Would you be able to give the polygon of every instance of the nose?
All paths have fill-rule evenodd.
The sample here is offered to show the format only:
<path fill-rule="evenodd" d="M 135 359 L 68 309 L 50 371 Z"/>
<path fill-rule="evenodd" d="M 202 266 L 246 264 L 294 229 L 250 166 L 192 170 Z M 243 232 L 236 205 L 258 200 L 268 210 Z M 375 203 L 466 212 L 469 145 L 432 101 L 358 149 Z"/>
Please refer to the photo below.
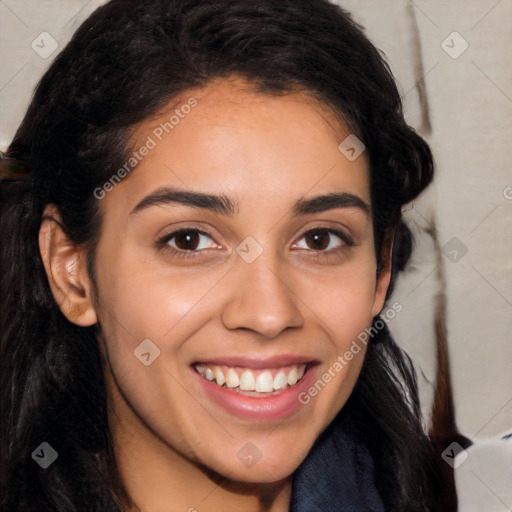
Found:
<path fill-rule="evenodd" d="M 222 319 L 224 326 L 229 330 L 242 329 L 251 330 L 267 340 L 275 338 L 288 328 L 296 328 L 303 325 L 303 316 L 298 304 L 302 302 L 293 292 L 277 264 L 264 257 L 265 251 L 257 260 L 249 264 L 240 259 L 236 264 L 238 268 L 231 272 L 230 285 L 232 289 L 231 296 L 223 310 Z"/>

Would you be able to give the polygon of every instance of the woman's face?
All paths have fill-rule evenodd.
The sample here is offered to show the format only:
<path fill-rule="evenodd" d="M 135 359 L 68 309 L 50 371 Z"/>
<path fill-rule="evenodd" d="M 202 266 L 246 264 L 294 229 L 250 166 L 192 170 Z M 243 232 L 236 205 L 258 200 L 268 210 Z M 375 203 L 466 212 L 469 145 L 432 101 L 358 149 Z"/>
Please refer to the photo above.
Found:
<path fill-rule="evenodd" d="M 95 259 L 98 299 L 96 312 L 103 331 L 108 393 L 116 414 L 111 415 L 117 445 L 124 439 L 142 453 L 158 445 L 159 457 L 197 463 L 237 481 L 268 482 L 286 478 L 298 467 L 320 433 L 344 405 L 354 386 L 364 360 L 365 346 L 357 338 L 382 308 L 389 275 L 386 271 L 377 282 L 367 161 L 364 153 L 356 159 L 337 148 L 351 132 L 338 124 L 332 114 L 309 96 L 296 94 L 280 97 L 257 94 L 242 80 L 221 81 L 188 93 L 168 111 L 137 127 L 133 146 L 141 163 L 100 201 L 103 223 Z"/>

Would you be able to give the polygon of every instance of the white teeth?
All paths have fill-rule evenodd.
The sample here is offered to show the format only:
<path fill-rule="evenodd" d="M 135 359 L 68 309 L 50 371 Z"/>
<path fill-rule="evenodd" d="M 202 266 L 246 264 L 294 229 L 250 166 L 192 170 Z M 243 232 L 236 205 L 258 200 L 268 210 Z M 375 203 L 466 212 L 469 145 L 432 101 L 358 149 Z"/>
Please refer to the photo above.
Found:
<path fill-rule="evenodd" d="M 240 377 L 235 368 L 227 368 L 226 374 L 219 365 L 209 366 L 198 364 L 196 367 L 197 372 L 208 380 L 215 382 L 220 386 L 226 385 L 230 389 L 238 388 L 242 391 L 253 391 L 261 393 L 269 393 L 283 390 L 290 386 L 294 386 L 305 374 L 306 364 L 292 366 L 289 370 L 281 369 L 273 378 L 271 370 L 264 370 L 255 377 L 255 372 L 250 369 L 244 369 Z"/>
<path fill-rule="evenodd" d="M 260 374 L 256 380 L 255 389 L 258 392 L 273 392 L 273 380 L 270 371 L 265 371 L 261 374 Z"/>
<path fill-rule="evenodd" d="M 287 380 L 286 376 L 283 371 L 280 371 L 276 376 L 274 379 L 273 385 L 273 389 L 276 390 L 280 390 L 285 388 L 287 384 Z"/>
<path fill-rule="evenodd" d="M 231 368 L 229 368 L 227 373 L 226 380 L 226 386 L 229 388 L 235 388 L 239 386 L 239 378 L 235 370 Z"/>
<path fill-rule="evenodd" d="M 215 370 L 215 379 L 218 385 L 221 386 L 226 382 L 224 374 L 222 371 L 219 367 L 216 367 Z"/>
<path fill-rule="evenodd" d="M 245 371 L 244 371 L 241 377 L 239 386 L 241 390 L 248 391 L 254 391 L 255 387 L 255 380 L 254 375 L 251 371 L 247 370 Z"/>
<path fill-rule="evenodd" d="M 294 366 L 290 371 L 287 378 L 287 381 L 290 386 L 292 386 L 296 384 L 298 380 L 298 373 L 296 368 Z"/>
<path fill-rule="evenodd" d="M 295 385 L 303 376 L 305 372 L 306 365 L 304 364 L 297 367 L 293 367 L 289 373 L 287 379 L 288 384 L 291 386 Z"/>

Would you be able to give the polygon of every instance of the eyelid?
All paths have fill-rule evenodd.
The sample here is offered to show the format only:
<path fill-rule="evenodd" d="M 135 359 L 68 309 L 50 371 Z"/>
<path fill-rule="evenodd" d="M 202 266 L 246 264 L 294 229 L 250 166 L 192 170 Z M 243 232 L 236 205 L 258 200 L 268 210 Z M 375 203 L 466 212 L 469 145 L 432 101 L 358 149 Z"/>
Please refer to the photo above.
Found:
<path fill-rule="evenodd" d="M 159 248 L 166 248 L 177 253 L 183 253 L 190 254 L 199 253 L 207 249 L 191 250 L 181 250 L 170 246 L 168 242 L 174 238 L 182 232 L 192 231 L 202 235 L 206 236 L 212 240 L 218 247 L 222 244 L 218 244 L 212 235 L 200 228 L 193 226 L 186 226 L 184 227 L 177 228 L 157 238 L 156 243 Z"/>
<path fill-rule="evenodd" d="M 351 235 L 339 229 L 326 226 L 315 226 L 308 229 L 301 234 L 296 240 L 300 240 L 304 238 L 308 234 L 315 231 L 326 231 L 330 234 L 334 235 L 341 239 L 344 243 L 344 245 L 340 247 L 347 246 L 351 247 L 357 244 L 355 242 Z M 329 252 L 329 250 L 321 250 L 315 252 Z M 310 250 L 314 252 L 311 248 Z M 334 248 L 330 250 L 335 250 Z"/>
<path fill-rule="evenodd" d="M 222 248 L 222 245 L 217 243 L 213 236 L 202 229 L 195 226 L 186 226 L 177 228 L 158 238 L 156 243 L 159 250 L 164 249 L 171 252 L 173 257 L 182 258 L 194 258 L 203 256 L 205 252 L 209 252 L 212 247 L 205 249 L 184 250 L 172 247 L 168 242 L 181 232 L 186 231 L 192 231 L 208 237 L 214 243 L 218 246 L 216 249 Z M 356 245 L 351 235 L 339 229 L 320 225 L 309 227 L 297 240 L 302 240 L 308 233 L 316 231 L 325 231 L 336 236 L 342 240 L 343 244 L 335 248 L 319 250 L 299 248 L 300 249 L 315 254 L 319 257 L 327 258 Z M 296 244 L 298 242 L 294 242 L 292 246 Z"/>

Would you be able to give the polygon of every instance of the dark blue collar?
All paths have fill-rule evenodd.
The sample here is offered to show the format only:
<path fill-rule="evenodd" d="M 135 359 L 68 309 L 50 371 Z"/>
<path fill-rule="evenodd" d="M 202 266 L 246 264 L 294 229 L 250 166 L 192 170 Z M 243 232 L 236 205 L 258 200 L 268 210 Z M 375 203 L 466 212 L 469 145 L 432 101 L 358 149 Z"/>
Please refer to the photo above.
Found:
<path fill-rule="evenodd" d="M 347 433 L 343 429 L 341 424 L 333 425 L 321 435 L 304 461 L 295 472 L 292 483 L 292 490 L 290 512 L 385 512 L 384 505 L 375 485 L 373 460 L 367 448 L 362 444 L 357 442 Z"/>

